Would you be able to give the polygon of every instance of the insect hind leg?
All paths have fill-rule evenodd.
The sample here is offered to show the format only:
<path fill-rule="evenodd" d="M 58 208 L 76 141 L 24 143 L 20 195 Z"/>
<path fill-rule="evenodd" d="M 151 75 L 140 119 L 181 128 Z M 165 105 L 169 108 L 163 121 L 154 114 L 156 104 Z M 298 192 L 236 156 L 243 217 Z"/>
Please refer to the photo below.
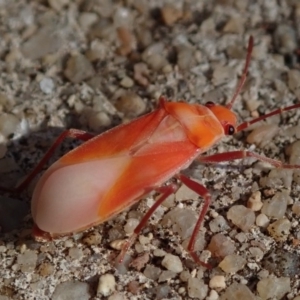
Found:
<path fill-rule="evenodd" d="M 0 190 L 5 192 L 14 193 L 18 193 L 23 191 L 33 179 L 42 169 L 57 148 L 65 139 L 69 137 L 76 138 L 83 141 L 86 141 L 94 137 L 94 135 L 89 133 L 82 130 L 73 129 L 69 129 L 62 132 L 51 146 L 37 165 L 27 176 L 16 188 L 12 189 L 7 188 L 3 187 L 0 186 Z"/>

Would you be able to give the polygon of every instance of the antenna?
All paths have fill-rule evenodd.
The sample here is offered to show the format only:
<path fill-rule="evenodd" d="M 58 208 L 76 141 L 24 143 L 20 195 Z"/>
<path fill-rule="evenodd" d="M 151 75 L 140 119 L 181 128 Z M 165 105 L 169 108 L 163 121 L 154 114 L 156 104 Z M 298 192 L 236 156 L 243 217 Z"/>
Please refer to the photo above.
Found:
<path fill-rule="evenodd" d="M 249 66 L 251 58 L 251 56 L 253 48 L 253 36 L 250 36 L 248 44 L 247 55 L 245 64 L 241 79 L 239 81 L 234 94 L 231 100 L 226 106 L 229 109 L 231 109 L 234 103 L 242 88 L 243 87 L 246 80 Z"/>

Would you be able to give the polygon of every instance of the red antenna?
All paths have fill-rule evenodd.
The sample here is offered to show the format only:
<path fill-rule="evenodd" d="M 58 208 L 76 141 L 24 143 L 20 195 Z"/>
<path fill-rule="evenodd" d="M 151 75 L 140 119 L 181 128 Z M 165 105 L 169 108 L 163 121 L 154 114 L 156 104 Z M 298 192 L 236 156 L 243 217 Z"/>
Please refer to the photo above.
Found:
<path fill-rule="evenodd" d="M 248 44 L 247 55 L 245 64 L 241 79 L 240 80 L 238 83 L 236 90 L 231 100 L 226 106 L 229 109 L 231 109 L 234 103 L 242 88 L 243 87 L 246 80 L 249 66 L 251 58 L 251 56 L 253 48 L 253 36 L 250 36 Z"/>

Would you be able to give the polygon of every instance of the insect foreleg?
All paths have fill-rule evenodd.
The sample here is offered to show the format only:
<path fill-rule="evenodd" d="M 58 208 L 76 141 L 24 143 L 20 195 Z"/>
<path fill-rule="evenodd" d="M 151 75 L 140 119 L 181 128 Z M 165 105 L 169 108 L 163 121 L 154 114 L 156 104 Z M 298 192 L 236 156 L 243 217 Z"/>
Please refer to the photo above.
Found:
<path fill-rule="evenodd" d="M 180 174 L 176 176 L 179 180 L 189 188 L 198 194 L 202 197 L 203 197 L 204 201 L 203 207 L 201 209 L 200 213 L 189 242 L 187 249 L 194 260 L 197 263 L 207 268 L 211 268 L 212 267 L 208 264 L 200 260 L 195 250 L 195 244 L 198 233 L 211 202 L 211 196 L 209 192 L 206 187 L 199 183 L 185 176 L 185 175 Z"/>

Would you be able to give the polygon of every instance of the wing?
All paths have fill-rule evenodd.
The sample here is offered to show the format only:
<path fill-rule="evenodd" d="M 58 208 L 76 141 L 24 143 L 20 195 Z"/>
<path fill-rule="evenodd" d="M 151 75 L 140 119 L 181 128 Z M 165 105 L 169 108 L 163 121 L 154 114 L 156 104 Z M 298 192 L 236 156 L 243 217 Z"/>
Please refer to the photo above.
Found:
<path fill-rule="evenodd" d="M 32 211 L 34 219 L 38 227 L 47 232 L 61 234 L 77 231 L 95 224 L 101 223 L 138 200 L 153 187 L 160 185 L 189 163 L 198 153 L 198 148 L 189 141 L 181 125 L 163 109 L 160 109 L 125 125 L 117 127 L 87 142 L 69 153 L 52 166 L 42 177 L 35 190 L 32 203 Z"/>

